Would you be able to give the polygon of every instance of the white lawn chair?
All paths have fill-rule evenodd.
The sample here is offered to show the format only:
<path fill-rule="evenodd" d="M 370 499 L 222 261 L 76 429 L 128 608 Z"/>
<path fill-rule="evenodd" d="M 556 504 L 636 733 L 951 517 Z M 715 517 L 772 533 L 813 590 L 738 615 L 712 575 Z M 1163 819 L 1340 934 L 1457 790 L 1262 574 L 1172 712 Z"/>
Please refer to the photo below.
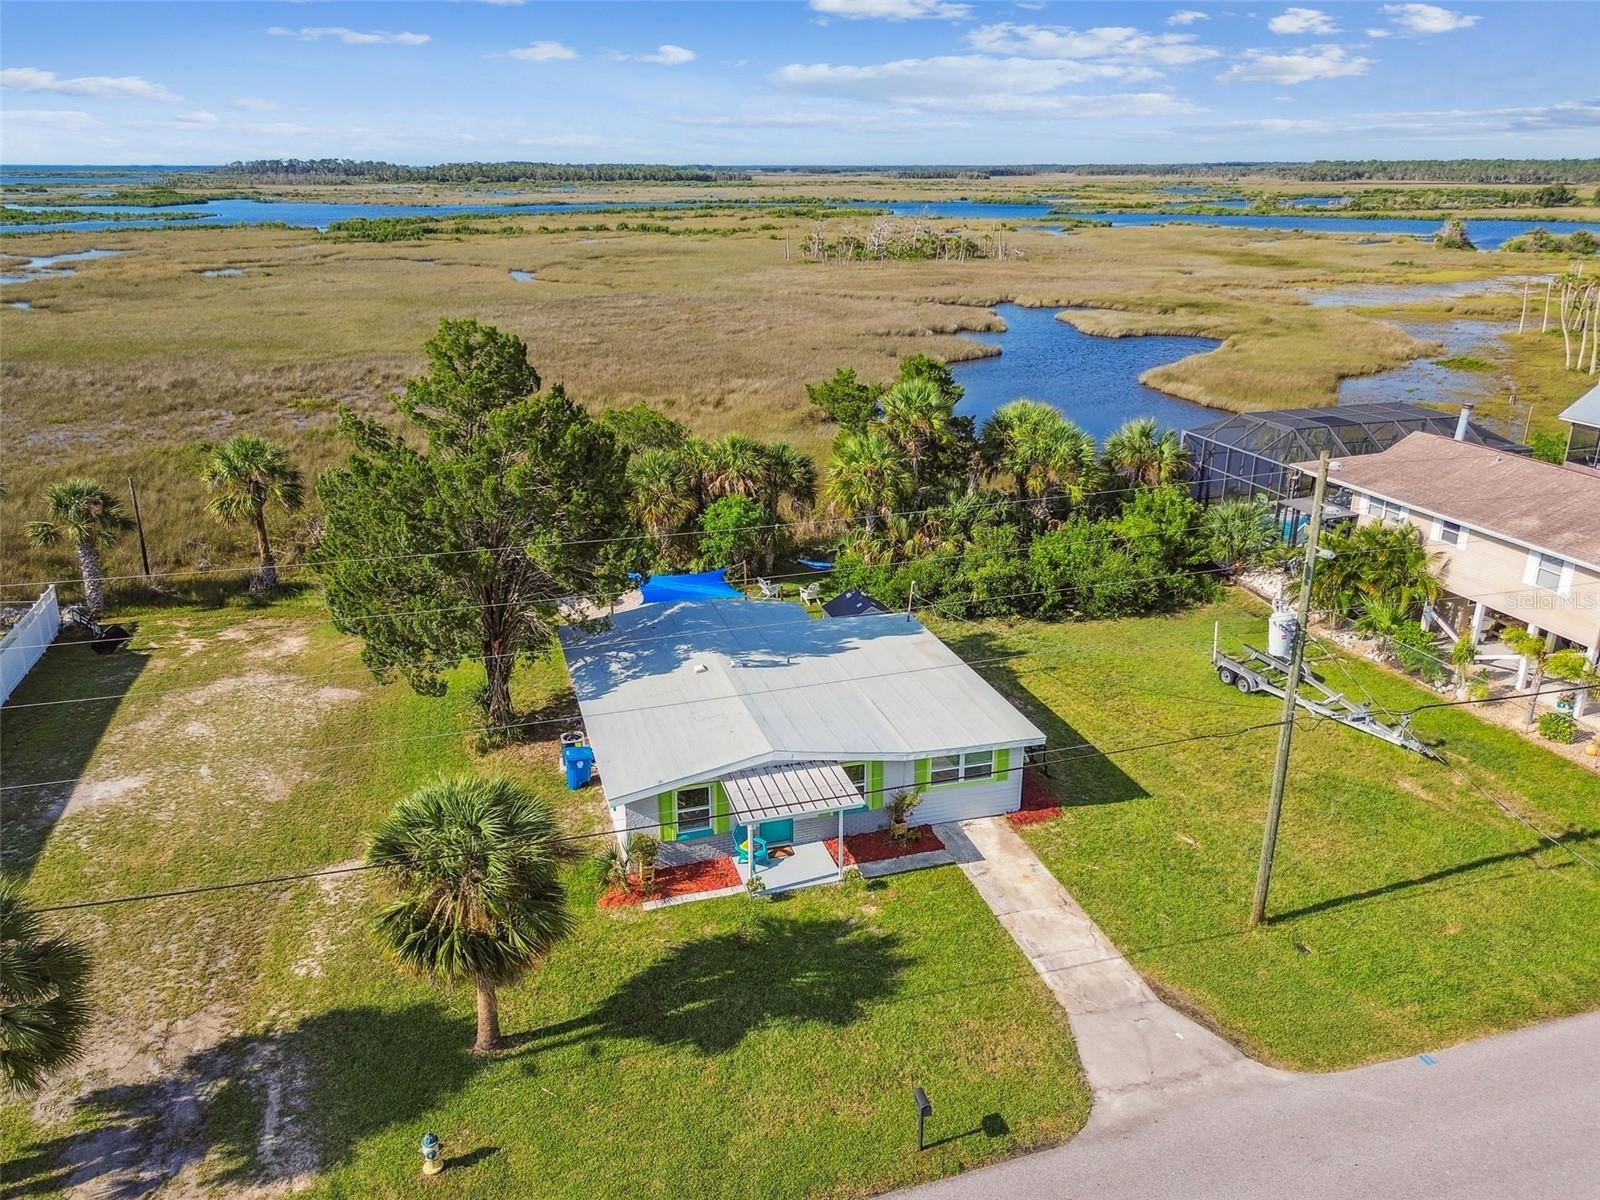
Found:
<path fill-rule="evenodd" d="M 756 581 L 759 588 L 761 598 L 770 599 L 776 599 L 781 598 L 780 588 L 764 578 L 758 578 Z"/>
<path fill-rule="evenodd" d="M 799 594 L 801 602 L 806 605 L 819 603 L 820 591 L 820 583 L 814 583 L 801 587 Z"/>

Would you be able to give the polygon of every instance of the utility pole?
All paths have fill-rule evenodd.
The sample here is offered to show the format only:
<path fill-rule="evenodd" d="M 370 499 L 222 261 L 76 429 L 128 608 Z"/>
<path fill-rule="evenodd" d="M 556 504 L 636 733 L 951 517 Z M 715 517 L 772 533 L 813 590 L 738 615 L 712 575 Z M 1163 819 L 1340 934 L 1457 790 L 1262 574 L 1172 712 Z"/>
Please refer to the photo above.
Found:
<path fill-rule="evenodd" d="M 1284 694 L 1284 701 L 1269 804 L 1250 921 L 1251 926 L 1258 926 L 1264 922 L 1290 756 L 1298 687 L 1302 670 L 1311 602 L 1311 588 L 1318 556 L 1323 507 L 1330 461 L 1330 454 L 1324 450 L 1319 459 L 1297 607 L 1297 621 Z"/>
<path fill-rule="evenodd" d="M 127 478 L 137 530 L 144 577 L 148 578 L 150 574 L 150 568 L 145 535 L 136 488 L 132 476 Z"/>

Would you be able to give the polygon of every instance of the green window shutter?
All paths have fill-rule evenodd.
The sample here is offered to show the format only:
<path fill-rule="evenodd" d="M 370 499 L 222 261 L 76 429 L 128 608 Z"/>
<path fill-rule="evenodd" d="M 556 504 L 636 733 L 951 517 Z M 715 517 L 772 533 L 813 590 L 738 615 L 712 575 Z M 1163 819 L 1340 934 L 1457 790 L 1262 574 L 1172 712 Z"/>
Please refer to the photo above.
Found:
<path fill-rule="evenodd" d="M 725 834 L 731 831 L 730 806 L 725 788 L 722 782 L 718 781 L 714 784 L 712 802 L 712 831 L 717 834 Z"/>
<path fill-rule="evenodd" d="M 994 773 L 996 778 L 1003 781 L 1009 779 L 1010 769 L 1010 750 L 1003 748 L 994 750 Z"/>
<path fill-rule="evenodd" d="M 929 785 L 931 778 L 931 759 L 923 758 L 915 761 L 915 783 L 919 789 Z"/>
<path fill-rule="evenodd" d="M 872 761 L 867 764 L 867 778 L 868 794 L 866 798 L 866 804 L 869 809 L 879 809 L 883 807 L 885 800 L 883 763 L 879 761 Z"/>
<path fill-rule="evenodd" d="M 676 823 L 676 795 L 673 791 L 659 794 L 658 804 L 659 828 L 657 832 L 658 839 L 663 842 L 674 842 L 677 836 Z"/>

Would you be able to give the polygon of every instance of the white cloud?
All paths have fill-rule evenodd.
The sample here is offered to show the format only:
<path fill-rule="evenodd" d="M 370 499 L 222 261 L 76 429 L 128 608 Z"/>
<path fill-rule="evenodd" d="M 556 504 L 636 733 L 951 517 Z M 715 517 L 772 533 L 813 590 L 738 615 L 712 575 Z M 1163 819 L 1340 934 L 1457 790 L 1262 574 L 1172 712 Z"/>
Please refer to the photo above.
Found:
<path fill-rule="evenodd" d="M 637 61 L 667 65 L 681 65 L 695 60 L 697 56 L 695 51 L 669 43 L 660 45 L 655 53 L 634 56 Z"/>
<path fill-rule="evenodd" d="M 1302 50 L 1279 53 L 1254 49 L 1245 51 L 1245 60 L 1218 76 L 1219 81 L 1226 83 L 1246 81 L 1294 85 L 1314 80 L 1363 75 L 1373 60 L 1361 57 L 1349 57 L 1341 46 L 1323 45 Z"/>
<path fill-rule="evenodd" d="M 1189 9 L 1175 11 L 1167 19 L 1166 24 L 1176 26 L 1185 26 L 1209 19 L 1209 15 L 1201 11 Z"/>
<path fill-rule="evenodd" d="M 982 26 L 968 34 L 967 40 L 974 49 L 990 54 L 1012 54 L 1051 59 L 1098 60 L 1147 67 L 1184 65 L 1218 57 L 1219 50 L 1196 44 L 1195 35 L 1172 33 L 1149 35 L 1130 27 L 1098 27 L 1080 31 L 1062 26 L 1006 23 Z"/>
<path fill-rule="evenodd" d="M 1393 23 L 1414 33 L 1421 34 L 1437 34 L 1469 28 L 1478 22 L 1479 16 L 1458 13 L 1435 5 L 1424 3 L 1385 4 L 1382 11 L 1390 17 Z"/>
<path fill-rule="evenodd" d="M 574 49 L 559 42 L 546 40 L 533 42 L 529 46 L 508 51 L 508 56 L 514 59 L 537 62 L 568 60 L 578 59 L 579 55 Z"/>
<path fill-rule="evenodd" d="M 273 99 L 255 96 L 236 96 L 231 99 L 232 106 L 242 110 L 256 112 L 268 112 L 281 110 L 284 106 L 281 102 Z"/>
<path fill-rule="evenodd" d="M 1365 36 L 1372 39 L 1383 39 L 1391 36 L 1391 31 L 1380 28 L 1368 28 L 1364 30 Z"/>
<path fill-rule="evenodd" d="M 865 99 L 889 100 L 924 107 L 942 107 L 958 100 L 963 104 L 977 97 L 1046 94 L 1066 86 L 1124 75 L 1121 68 L 1069 61 L 965 55 L 899 60 L 871 65 L 789 64 L 772 74 L 773 83 L 793 89 Z"/>
<path fill-rule="evenodd" d="M 16 67 L 0 70 L 0 87 L 22 92 L 44 92 L 107 99 L 139 99 L 173 103 L 180 102 L 182 98 L 163 86 L 136 76 L 86 76 L 62 79 L 55 72 L 29 67 Z"/>
<path fill-rule="evenodd" d="M 827 16 L 849 19 L 879 19 L 893 21 L 903 21 L 924 19 L 963 20 L 971 15 L 971 4 L 952 3 L 947 0 L 810 0 L 809 6 L 812 10 Z"/>
<path fill-rule="evenodd" d="M 965 116 L 975 114 L 1026 119 L 1143 116 L 1191 112 L 1194 106 L 1170 93 L 1156 91 L 1099 95 L 1064 94 L 1063 89 L 1091 81 L 1139 76 L 1139 70 L 1106 63 L 971 54 L 900 60 L 866 65 L 790 64 L 773 73 L 772 82 L 780 87 L 849 100 L 887 102 L 906 112 L 934 112 Z"/>
<path fill-rule="evenodd" d="M 1284 35 L 1327 35 L 1339 32 L 1339 28 L 1332 17 L 1320 10 L 1301 7 L 1289 7 L 1281 14 L 1268 21 L 1268 28 L 1274 33 Z"/>
<path fill-rule="evenodd" d="M 99 124 L 96 118 L 87 112 L 72 110 L 41 110 L 0 108 L 0 118 L 9 124 L 34 126 L 57 129 L 84 129 L 93 127 Z"/>
<path fill-rule="evenodd" d="M 275 26 L 266 30 L 270 35 L 303 41 L 312 42 L 328 38 L 336 39 L 347 45 L 391 44 L 413 46 L 423 45 L 431 40 L 431 35 L 409 32 L 359 31 L 343 27 L 305 27 L 297 29 Z"/>

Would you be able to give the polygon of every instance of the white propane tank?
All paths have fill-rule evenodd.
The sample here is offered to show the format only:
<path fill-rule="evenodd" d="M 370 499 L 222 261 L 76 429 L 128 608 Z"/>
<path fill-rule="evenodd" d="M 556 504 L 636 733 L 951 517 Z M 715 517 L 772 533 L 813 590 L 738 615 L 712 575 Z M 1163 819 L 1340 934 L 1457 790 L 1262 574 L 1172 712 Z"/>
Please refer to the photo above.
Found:
<path fill-rule="evenodd" d="M 1268 651 L 1272 656 L 1285 659 L 1291 656 L 1298 631 L 1298 620 L 1294 611 L 1280 610 L 1270 614 L 1268 625 Z"/>

